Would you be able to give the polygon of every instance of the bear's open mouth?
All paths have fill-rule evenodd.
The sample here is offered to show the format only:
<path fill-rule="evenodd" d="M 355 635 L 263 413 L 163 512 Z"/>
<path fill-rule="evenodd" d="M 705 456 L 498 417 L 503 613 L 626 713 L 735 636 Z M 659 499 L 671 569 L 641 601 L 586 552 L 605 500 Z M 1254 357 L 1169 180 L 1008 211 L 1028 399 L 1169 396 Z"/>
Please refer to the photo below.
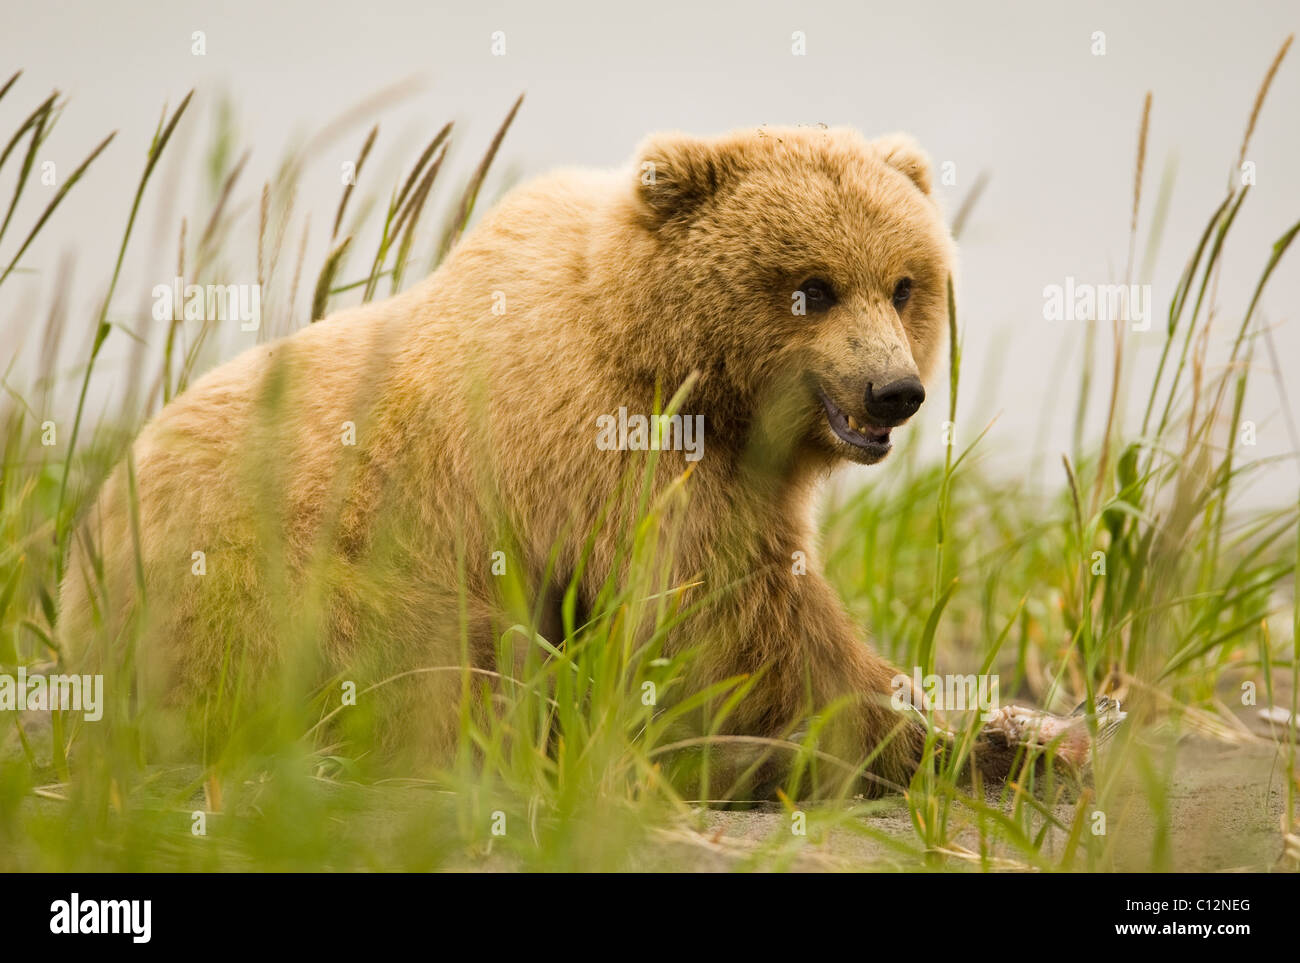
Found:
<path fill-rule="evenodd" d="M 823 391 L 818 391 L 826 411 L 829 426 L 839 439 L 852 446 L 869 454 L 884 456 L 892 447 L 890 437 L 891 429 L 886 427 L 882 428 L 868 423 L 860 423 L 840 409 Z"/>

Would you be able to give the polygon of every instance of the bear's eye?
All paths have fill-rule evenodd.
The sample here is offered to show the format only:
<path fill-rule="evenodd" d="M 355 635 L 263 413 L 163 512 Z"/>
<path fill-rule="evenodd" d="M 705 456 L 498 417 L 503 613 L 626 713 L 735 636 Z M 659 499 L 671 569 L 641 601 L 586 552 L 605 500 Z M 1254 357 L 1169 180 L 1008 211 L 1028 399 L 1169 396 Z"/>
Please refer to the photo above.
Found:
<path fill-rule="evenodd" d="M 810 278 L 801 285 L 798 290 L 804 296 L 804 300 L 807 310 L 812 313 L 824 312 L 837 303 L 837 299 L 831 283 L 821 278 Z"/>
<path fill-rule="evenodd" d="M 894 290 L 892 298 L 893 304 L 897 310 L 901 310 L 906 304 L 910 298 L 912 287 L 912 283 L 911 279 L 905 278 L 898 282 Z"/>

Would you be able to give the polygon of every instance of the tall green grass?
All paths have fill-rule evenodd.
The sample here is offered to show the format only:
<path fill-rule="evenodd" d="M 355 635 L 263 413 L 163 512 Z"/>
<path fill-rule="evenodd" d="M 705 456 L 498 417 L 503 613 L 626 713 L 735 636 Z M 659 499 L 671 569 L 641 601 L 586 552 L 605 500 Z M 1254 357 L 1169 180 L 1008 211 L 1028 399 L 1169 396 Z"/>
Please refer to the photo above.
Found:
<path fill-rule="evenodd" d="M 722 734 L 726 717 L 755 681 L 736 677 L 695 696 L 682 692 L 693 654 L 665 655 L 668 633 L 699 599 L 669 579 L 673 524 L 690 492 L 689 477 L 652 496 L 653 460 L 625 484 L 640 495 L 639 523 L 625 535 L 623 561 L 586 612 L 569 585 L 560 638 L 542 634 L 540 603 L 523 582 L 506 587 L 520 619 L 499 641 L 499 673 L 429 665 L 461 678 L 460 753 L 447 770 L 396 775 L 372 769 L 363 747 L 370 718 L 337 705 L 338 679 L 300 674 L 284 682 L 297 697 L 232 714 L 232 727 L 188 765 L 154 763 L 143 748 L 149 708 L 122 704 L 111 727 L 0 714 L 0 869 L 142 870 L 523 868 L 545 870 L 826 867 L 1107 869 L 1174 865 L 1167 817 L 1177 776 L 1167 763 L 1178 732 L 1244 741 L 1232 705 L 1242 681 L 1259 681 L 1262 704 L 1295 706 L 1299 504 L 1265 511 L 1241 504 L 1242 484 L 1262 466 L 1234 455 L 1242 404 L 1260 331 L 1259 299 L 1300 225 L 1258 255 L 1263 266 L 1248 305 L 1227 308 L 1214 300 L 1224 250 L 1249 189 L 1236 184 L 1206 203 L 1206 224 L 1170 301 L 1159 367 L 1137 430 L 1123 424 L 1121 399 L 1135 390 L 1121 327 L 1114 328 L 1107 425 L 1099 447 L 1062 453 L 1059 487 L 1049 492 L 983 470 L 986 429 L 933 465 L 907 445 L 871 484 L 828 501 L 822 522 L 827 573 L 882 652 L 903 667 L 999 673 L 1003 701 L 1027 701 L 1061 712 L 1104 693 L 1122 697 L 1131 720 L 1080 788 L 1026 771 L 1004 787 L 973 786 L 958 773 L 978 724 L 974 718 L 930 718 L 958 732 L 957 752 L 938 753 L 902 796 L 798 801 L 829 761 L 811 732 L 748 747 L 791 754 L 795 768 L 760 838 L 738 841 L 707 805 L 744 801 L 711 762 L 742 741 Z M 65 332 L 82 328 L 56 296 L 44 328 L 40 370 L 23 384 L 6 370 L 5 440 L 0 471 L 0 672 L 58 664 L 56 596 L 76 522 L 146 415 L 177 394 L 218 354 L 210 323 L 167 325 L 156 372 L 137 352 L 133 377 L 150 388 L 113 418 L 86 419 L 103 345 L 121 334 L 109 319 L 136 218 L 180 122 L 192 122 L 189 97 L 162 116 L 148 150 L 87 351 L 74 378 L 56 367 Z M 333 305 L 403 289 L 423 248 L 435 265 L 471 222 L 489 170 L 520 104 L 516 101 L 442 225 L 430 230 L 424 213 L 454 135 L 450 124 L 435 133 L 381 203 L 373 195 L 377 125 L 357 144 L 357 179 L 315 224 L 305 216 L 296 264 L 282 271 L 281 256 L 298 208 L 297 182 L 309 150 L 290 156 L 260 193 L 255 244 L 266 319 L 281 330 L 324 316 Z M 229 249 L 251 243 L 233 204 L 244 168 L 229 124 L 219 123 L 206 166 L 211 208 L 178 224 L 178 272 L 196 284 L 218 277 Z M 0 233 L 2 245 L 41 144 L 63 111 L 57 92 L 24 117 L 0 157 L 16 185 Z M 57 229 L 58 206 L 113 138 L 96 147 L 1 261 L 0 287 L 18 271 L 36 234 Z M 1294 729 L 1285 740 L 1286 796 L 1276 866 L 1293 866 L 1298 853 Z M 961 329 L 953 297 L 948 420 L 960 424 Z M 1237 331 L 1227 364 L 1215 372 L 1204 332 L 1212 320 Z M 43 427 L 70 386 L 75 393 L 70 432 L 42 445 Z M 332 225 L 329 253 L 314 274 L 303 264 L 308 232 Z M 1136 248 L 1149 98 L 1140 128 L 1131 247 Z M 1092 410 L 1098 373 L 1082 369 L 1078 411 Z M 704 736 L 682 737 L 678 723 L 701 710 L 710 714 Z M 1244 139 L 1248 142 L 1285 44 L 1263 84 Z M 700 773 L 691 792 L 669 777 L 686 765 Z M 18 86 L 18 74 L 0 89 L 0 109 Z M 359 238 L 379 235 L 371 256 L 361 255 Z M 1110 817 L 1105 835 L 1092 831 L 1099 810 Z M 686 385 L 664 407 L 681 406 Z M 790 831 L 802 814 L 807 834 Z"/>

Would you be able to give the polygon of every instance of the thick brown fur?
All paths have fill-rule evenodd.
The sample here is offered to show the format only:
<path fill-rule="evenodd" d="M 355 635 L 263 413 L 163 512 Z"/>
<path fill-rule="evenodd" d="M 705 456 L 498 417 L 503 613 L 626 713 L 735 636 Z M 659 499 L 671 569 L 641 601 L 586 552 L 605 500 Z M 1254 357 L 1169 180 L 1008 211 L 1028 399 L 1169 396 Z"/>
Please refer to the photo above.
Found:
<path fill-rule="evenodd" d="M 874 654 L 817 568 L 812 502 L 820 482 L 847 460 L 864 460 L 831 434 L 817 389 L 859 419 L 867 386 L 934 370 L 945 339 L 952 242 L 930 193 L 929 161 L 904 135 L 869 142 L 853 130 L 812 127 L 745 130 L 709 140 L 671 133 L 648 138 L 626 170 L 555 172 L 513 191 L 466 236 L 431 277 L 395 298 L 338 313 L 273 344 L 252 348 L 199 380 L 147 425 L 132 451 L 139 520 L 133 525 L 127 466 L 115 472 L 79 531 L 62 589 L 60 635 L 71 659 L 99 658 L 121 646 L 142 590 L 149 603 L 133 659 L 141 691 L 177 708 L 203 703 L 238 672 L 250 687 L 286 658 L 285 624 L 315 617 L 305 658 L 324 679 L 365 668 L 375 679 L 424 666 L 471 664 L 495 671 L 498 634 L 515 619 L 491 572 L 492 552 L 505 551 L 535 598 L 553 592 L 581 569 L 580 604 L 588 603 L 614 569 L 637 503 L 616 493 L 646 453 L 596 449 L 596 417 L 619 409 L 648 414 L 696 372 L 681 413 L 706 417 L 704 452 L 685 484 L 672 579 L 707 601 L 674 631 L 669 650 L 698 649 L 693 687 L 747 672 L 759 678 L 726 726 L 733 733 L 783 737 L 838 699 L 846 702 L 821 747 L 854 763 L 879 750 L 871 769 L 883 779 L 904 783 L 915 763 L 918 734 L 887 708 L 893 669 Z M 424 757 L 444 760 L 455 744 L 461 679 L 454 673 L 418 676 L 389 708 L 388 742 Z M 792 294 L 811 276 L 833 283 L 839 303 L 822 314 L 793 314 Z M 657 492 L 677 482 L 688 466 L 682 451 L 665 451 L 653 479 Z M 912 298 L 897 311 L 890 298 L 902 278 L 912 279 Z M 207 574 L 193 575 L 193 553 L 202 551 Z M 356 445 L 341 441 L 347 422 L 355 424 Z M 796 552 L 810 559 L 807 574 L 797 574 Z M 306 585 L 309 568 L 328 575 Z"/>

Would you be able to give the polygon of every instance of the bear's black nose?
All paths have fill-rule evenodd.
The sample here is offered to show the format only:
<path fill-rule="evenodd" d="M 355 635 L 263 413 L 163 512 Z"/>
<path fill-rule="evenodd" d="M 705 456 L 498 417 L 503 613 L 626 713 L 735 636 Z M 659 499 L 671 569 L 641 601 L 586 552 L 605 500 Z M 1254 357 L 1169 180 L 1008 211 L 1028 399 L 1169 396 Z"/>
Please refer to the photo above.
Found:
<path fill-rule="evenodd" d="M 877 389 L 869 383 L 865 401 L 866 411 L 871 421 L 882 427 L 892 427 L 901 423 L 917 411 L 925 397 L 925 391 L 919 379 L 910 375 L 889 383 Z"/>

